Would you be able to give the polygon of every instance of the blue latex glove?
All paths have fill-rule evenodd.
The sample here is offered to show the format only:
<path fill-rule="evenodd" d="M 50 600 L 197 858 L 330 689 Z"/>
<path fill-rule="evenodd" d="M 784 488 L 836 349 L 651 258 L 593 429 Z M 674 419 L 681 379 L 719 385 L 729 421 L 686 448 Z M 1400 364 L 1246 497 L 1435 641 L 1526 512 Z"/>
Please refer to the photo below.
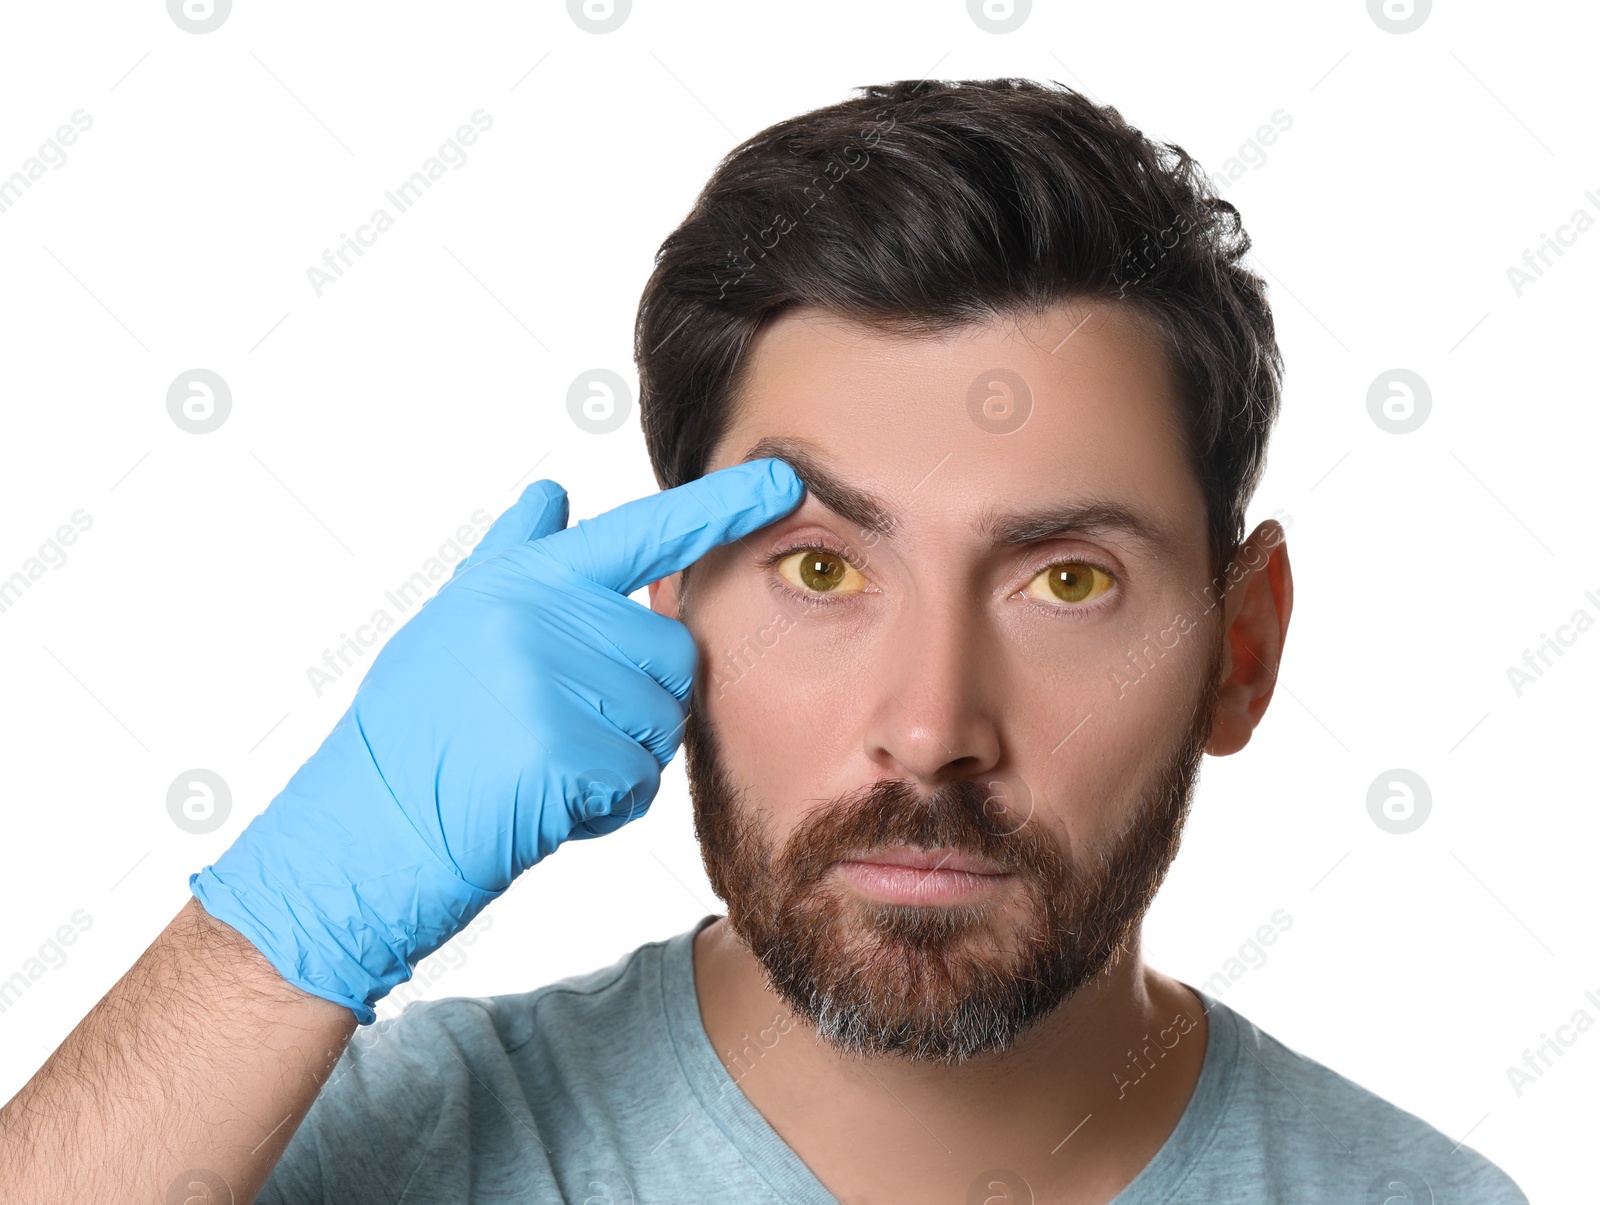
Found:
<path fill-rule="evenodd" d="M 737 465 L 567 527 L 567 493 L 552 480 L 537 481 L 499 518 L 447 583 L 381 648 L 348 709 L 321 745 L 215 863 L 190 878 L 191 890 L 208 912 L 244 934 L 290 983 L 351 1008 L 363 1025 L 375 1020 L 372 1004 L 410 977 L 412 965 L 447 941 L 524 871 L 569 839 L 603 835 L 645 812 L 679 743 L 697 664 L 697 647 L 687 627 L 628 598 L 629 594 L 782 517 L 798 506 L 804 487 L 786 462 L 765 458 Z"/>

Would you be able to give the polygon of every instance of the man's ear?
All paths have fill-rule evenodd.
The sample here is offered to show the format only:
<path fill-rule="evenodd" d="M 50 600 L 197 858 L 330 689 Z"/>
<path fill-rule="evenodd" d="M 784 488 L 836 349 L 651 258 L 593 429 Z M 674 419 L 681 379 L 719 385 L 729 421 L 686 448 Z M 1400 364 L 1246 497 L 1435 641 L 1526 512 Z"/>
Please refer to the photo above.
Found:
<path fill-rule="evenodd" d="M 653 611 L 674 619 L 679 619 L 681 572 L 676 572 L 663 579 L 648 584 L 650 606 Z"/>
<path fill-rule="evenodd" d="M 1211 734 L 1204 751 L 1216 756 L 1229 755 L 1245 747 L 1267 708 L 1275 686 L 1293 603 L 1292 577 L 1282 525 L 1266 519 L 1244 543 L 1228 566 L 1224 616 L 1226 647 L 1222 672 L 1222 683 Z"/>

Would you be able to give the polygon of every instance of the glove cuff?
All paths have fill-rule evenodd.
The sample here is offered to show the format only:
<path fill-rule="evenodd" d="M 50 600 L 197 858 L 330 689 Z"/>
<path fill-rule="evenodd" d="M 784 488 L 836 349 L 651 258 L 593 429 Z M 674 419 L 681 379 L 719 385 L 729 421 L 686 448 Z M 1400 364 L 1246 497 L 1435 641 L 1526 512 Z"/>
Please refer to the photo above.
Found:
<path fill-rule="evenodd" d="M 323 861 L 310 857 L 305 842 L 284 842 L 282 833 L 270 832 L 269 807 L 214 864 L 189 877 L 190 890 L 209 914 L 239 931 L 287 981 L 309 993 L 351 1008 L 362 1026 L 375 1022 L 374 1003 L 411 977 L 411 966 L 446 942 L 499 894 L 473 887 L 436 860 L 426 849 L 410 849 L 411 858 L 377 863 L 398 867 L 369 882 L 352 882 Z M 292 853 L 294 865 L 285 864 L 284 853 Z"/>

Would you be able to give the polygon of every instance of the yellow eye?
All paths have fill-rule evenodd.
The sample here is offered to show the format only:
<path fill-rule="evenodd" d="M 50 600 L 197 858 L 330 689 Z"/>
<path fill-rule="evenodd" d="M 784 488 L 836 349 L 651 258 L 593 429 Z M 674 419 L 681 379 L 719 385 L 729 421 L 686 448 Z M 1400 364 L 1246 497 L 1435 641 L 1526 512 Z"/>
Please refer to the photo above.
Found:
<path fill-rule="evenodd" d="M 1030 582 L 1027 591 L 1030 596 L 1044 600 L 1077 604 L 1091 602 L 1103 595 L 1112 587 L 1113 579 L 1104 571 L 1083 562 L 1067 561 L 1051 565 Z"/>
<path fill-rule="evenodd" d="M 864 586 L 864 576 L 844 559 L 825 549 L 803 549 L 784 557 L 777 565 L 779 573 L 792 584 L 804 590 L 821 594 L 859 593 Z"/>

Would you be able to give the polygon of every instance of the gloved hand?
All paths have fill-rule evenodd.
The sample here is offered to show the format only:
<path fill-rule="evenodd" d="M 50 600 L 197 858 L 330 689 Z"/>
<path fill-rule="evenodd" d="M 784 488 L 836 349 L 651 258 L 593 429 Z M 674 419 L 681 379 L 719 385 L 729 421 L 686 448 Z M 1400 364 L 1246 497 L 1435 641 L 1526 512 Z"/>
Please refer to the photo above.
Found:
<path fill-rule="evenodd" d="M 736 465 L 567 527 L 567 493 L 552 480 L 536 481 L 495 523 L 453 576 L 379 651 L 344 716 L 283 789 L 214 863 L 190 878 L 191 890 L 208 912 L 243 933 L 285 978 L 306 991 L 351 1007 L 363 1025 L 376 1019 L 371 1005 L 410 976 L 413 964 L 446 942 L 519 875 L 568 839 L 601 835 L 644 813 L 680 741 L 697 663 L 697 648 L 687 627 L 626 597 L 637 589 L 692 564 L 709 550 L 774 522 L 798 506 L 804 487 L 786 462 L 766 458 Z"/>

